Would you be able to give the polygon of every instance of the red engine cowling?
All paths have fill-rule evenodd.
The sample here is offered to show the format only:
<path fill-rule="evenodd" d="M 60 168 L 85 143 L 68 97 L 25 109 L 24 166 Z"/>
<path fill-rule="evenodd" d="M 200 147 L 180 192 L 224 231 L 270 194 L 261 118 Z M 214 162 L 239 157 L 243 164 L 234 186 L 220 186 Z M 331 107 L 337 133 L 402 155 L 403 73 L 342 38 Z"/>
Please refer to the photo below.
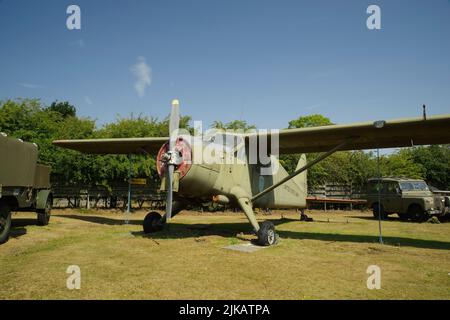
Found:
<path fill-rule="evenodd" d="M 190 168 L 192 164 L 192 152 L 190 144 L 186 140 L 179 136 L 176 141 L 175 150 L 178 152 L 182 159 L 182 161 L 175 169 L 180 175 L 180 179 L 186 175 Z M 156 165 L 157 171 L 160 177 L 163 177 L 165 174 L 166 165 L 163 159 L 164 154 L 168 152 L 169 148 L 169 142 L 166 142 L 160 149 L 157 155 L 156 161 Z"/>

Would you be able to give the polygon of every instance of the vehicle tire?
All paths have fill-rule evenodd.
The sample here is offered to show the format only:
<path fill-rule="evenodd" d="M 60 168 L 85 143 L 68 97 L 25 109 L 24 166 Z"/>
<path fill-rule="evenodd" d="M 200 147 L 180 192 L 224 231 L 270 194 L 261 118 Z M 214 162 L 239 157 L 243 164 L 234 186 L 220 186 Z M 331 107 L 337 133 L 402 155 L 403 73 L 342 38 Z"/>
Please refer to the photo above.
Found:
<path fill-rule="evenodd" d="M 411 205 L 408 210 L 409 215 L 410 215 L 412 220 L 418 222 L 422 222 L 428 220 L 429 216 L 421 207 L 420 205 Z"/>
<path fill-rule="evenodd" d="M 11 212 L 9 206 L 5 204 L 0 204 L 0 244 L 4 243 L 9 239 L 9 235 L 11 226 Z"/>
<path fill-rule="evenodd" d="M 48 225 L 50 219 L 52 206 L 52 198 L 49 196 L 48 198 L 44 209 L 40 209 L 36 210 L 37 214 L 37 221 L 40 226 Z"/>
<path fill-rule="evenodd" d="M 161 222 L 162 216 L 157 212 L 149 212 L 144 219 L 143 223 L 143 227 L 144 233 L 153 233 L 159 231 L 163 229 L 163 223 Z"/>
<path fill-rule="evenodd" d="M 381 216 L 381 220 L 385 220 L 387 217 L 387 215 L 384 210 L 383 205 L 380 205 L 380 209 L 377 202 L 372 206 L 373 210 L 373 215 L 375 219 L 379 219 L 379 208 L 380 210 Z"/>
<path fill-rule="evenodd" d="M 270 246 L 276 244 L 278 241 L 278 236 L 275 231 L 275 227 L 273 223 L 269 221 L 266 221 L 260 224 L 260 228 L 257 234 L 258 238 L 258 244 L 262 246 Z"/>

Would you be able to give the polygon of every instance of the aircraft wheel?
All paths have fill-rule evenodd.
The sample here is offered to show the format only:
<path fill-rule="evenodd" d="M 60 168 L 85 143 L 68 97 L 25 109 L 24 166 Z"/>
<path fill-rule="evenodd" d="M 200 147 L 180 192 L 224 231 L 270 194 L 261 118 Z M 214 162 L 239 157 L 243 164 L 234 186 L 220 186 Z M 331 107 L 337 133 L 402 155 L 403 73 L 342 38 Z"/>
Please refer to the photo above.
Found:
<path fill-rule="evenodd" d="M 163 224 L 161 221 L 162 216 L 157 212 L 149 212 L 144 219 L 143 223 L 143 227 L 144 233 L 151 233 L 156 232 L 162 230 L 163 226 Z"/>
<path fill-rule="evenodd" d="M 275 228 L 273 223 L 269 221 L 266 221 L 260 224 L 260 228 L 257 234 L 258 238 L 258 244 L 262 246 L 268 246 L 276 244 L 278 240 L 278 236 L 275 231 Z"/>
<path fill-rule="evenodd" d="M 11 226 L 11 212 L 7 204 L 0 204 L 0 244 L 5 243 L 8 239 Z"/>
<path fill-rule="evenodd" d="M 45 209 L 38 209 L 37 211 L 37 215 L 38 225 L 43 226 L 48 225 L 50 218 L 52 206 L 52 201 L 50 197 L 49 197 L 46 204 Z"/>

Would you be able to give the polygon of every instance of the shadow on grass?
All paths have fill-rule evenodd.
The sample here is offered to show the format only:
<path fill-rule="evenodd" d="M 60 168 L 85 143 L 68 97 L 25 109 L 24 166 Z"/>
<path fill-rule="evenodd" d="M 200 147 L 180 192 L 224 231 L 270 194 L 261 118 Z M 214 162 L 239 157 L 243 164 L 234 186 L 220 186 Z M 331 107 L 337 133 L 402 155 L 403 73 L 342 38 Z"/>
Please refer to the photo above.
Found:
<path fill-rule="evenodd" d="M 15 218 L 15 216 L 12 220 L 11 228 L 18 228 L 22 227 L 29 226 L 37 225 L 37 219 L 25 218 Z"/>
<path fill-rule="evenodd" d="M 125 220 L 125 218 L 121 219 L 114 219 L 105 217 L 86 215 L 78 215 L 73 214 L 69 215 L 54 215 L 52 216 L 63 218 L 75 219 L 98 224 L 111 225 L 142 225 L 142 220 L 128 220 L 128 224 Z"/>
<path fill-rule="evenodd" d="M 413 222 L 415 221 L 405 220 L 401 220 L 398 216 L 394 215 L 395 216 L 389 216 L 380 220 L 383 222 L 387 221 L 402 222 Z M 358 219 L 373 221 L 378 221 L 378 219 L 377 219 L 372 216 L 346 216 L 346 217 Z"/>
<path fill-rule="evenodd" d="M 26 228 L 22 227 L 15 227 L 10 230 L 10 238 L 18 238 L 26 234 L 27 232 Z"/>
<path fill-rule="evenodd" d="M 252 233 L 252 228 L 247 222 L 231 223 L 197 224 L 181 224 L 172 221 L 161 231 L 150 234 L 146 234 L 142 231 L 135 231 L 131 233 L 135 236 L 150 238 L 154 240 L 159 239 L 173 239 L 194 238 L 213 235 L 234 238 L 237 234 L 242 232 L 246 234 Z M 358 235 L 327 233 L 276 230 L 282 239 L 315 240 L 333 242 L 374 243 L 378 243 L 378 235 Z M 384 244 L 399 246 L 446 250 L 450 250 L 450 242 L 409 238 L 402 237 L 383 236 Z M 77 219 L 94 223 L 110 225 L 126 225 L 125 221 L 103 217 L 78 215 L 59 215 L 58 217 Z M 295 219 L 285 219 L 271 220 L 275 225 L 291 222 L 308 223 L 316 223 L 314 222 L 300 222 Z M 128 224 L 135 225 L 141 225 L 143 221 L 137 220 L 130 220 Z"/>
<path fill-rule="evenodd" d="M 197 237 L 211 235 L 216 235 L 233 238 L 240 232 L 251 233 L 251 227 L 246 223 L 228 223 L 207 225 L 207 228 L 196 229 L 191 225 L 179 224 L 171 222 L 168 227 L 162 231 L 147 235 L 142 232 L 132 232 L 136 236 L 149 237 L 153 239 L 173 239 Z M 374 243 L 378 243 L 378 235 L 359 235 L 341 234 L 327 233 L 305 232 L 277 230 L 281 239 L 316 240 L 330 242 Z M 446 250 L 450 250 L 450 242 L 446 242 L 433 240 L 428 240 L 400 237 L 385 236 L 383 239 L 385 244 L 390 245 L 398 246 Z"/>
<path fill-rule="evenodd" d="M 316 240 L 334 242 L 372 243 L 379 243 L 378 235 L 356 235 L 344 234 L 322 233 L 305 232 L 283 231 L 278 231 L 281 238 L 300 239 Z M 401 237 L 383 236 L 383 244 L 404 247 L 410 247 L 445 250 L 450 250 L 450 242 L 409 238 Z"/>
<path fill-rule="evenodd" d="M 26 235 L 27 231 L 26 226 L 38 225 L 37 224 L 37 219 L 21 218 L 15 218 L 15 216 L 12 220 L 11 224 L 10 237 L 13 238 L 18 238 L 24 235 Z"/>
<path fill-rule="evenodd" d="M 382 219 L 382 222 L 393 222 L 410 223 L 414 224 L 425 223 L 429 223 L 426 221 L 417 221 L 409 219 L 407 220 L 403 220 L 398 217 L 399 216 L 393 215 L 395 216 L 389 216 L 386 218 Z M 379 221 L 373 217 L 367 216 L 347 216 L 349 217 L 359 219 L 366 220 Z M 450 216 L 449 215 L 445 216 L 438 216 L 439 222 L 444 223 L 450 222 Z"/>

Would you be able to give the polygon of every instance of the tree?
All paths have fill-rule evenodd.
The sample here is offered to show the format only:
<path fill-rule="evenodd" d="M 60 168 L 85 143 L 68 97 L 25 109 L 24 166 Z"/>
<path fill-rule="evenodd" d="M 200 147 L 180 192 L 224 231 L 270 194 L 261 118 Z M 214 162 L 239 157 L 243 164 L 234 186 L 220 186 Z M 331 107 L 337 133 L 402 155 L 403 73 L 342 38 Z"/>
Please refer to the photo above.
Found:
<path fill-rule="evenodd" d="M 57 112 L 63 116 L 64 118 L 71 117 L 75 117 L 76 115 L 76 108 L 68 102 L 66 101 L 62 102 L 54 101 L 50 106 L 45 109 L 49 111 Z"/>
<path fill-rule="evenodd" d="M 246 121 L 242 120 L 234 120 L 227 123 L 223 123 L 222 121 L 214 121 L 211 127 L 216 129 L 231 130 L 240 130 L 246 132 L 250 130 L 256 129 L 256 125 L 249 125 Z"/>
<path fill-rule="evenodd" d="M 446 190 L 450 190 L 450 145 L 433 145 L 429 146 L 423 146 L 405 149 L 404 153 L 417 165 L 422 168 L 423 178 L 431 185 L 440 189 Z"/>
<path fill-rule="evenodd" d="M 313 127 L 331 125 L 333 124 L 330 119 L 322 115 L 318 114 L 313 114 L 306 116 L 302 116 L 297 119 L 290 121 L 289 124 L 288 128 L 290 129 L 295 128 L 300 128 Z"/>
<path fill-rule="evenodd" d="M 331 170 L 330 166 L 331 166 L 337 162 L 326 159 L 325 160 L 317 164 L 308 170 L 308 185 L 311 187 L 325 183 L 327 181 L 333 180 L 334 181 L 339 180 L 337 176 L 336 177 L 337 170 Z M 322 126 L 330 125 L 333 124 L 329 118 L 319 114 L 314 114 L 306 116 L 302 116 L 294 120 L 289 121 L 288 129 Z M 300 155 L 301 154 L 288 154 L 280 156 L 280 161 L 283 166 L 289 172 L 293 172 L 297 165 Z M 309 162 L 319 155 L 316 153 L 306 154 L 308 163 Z M 324 165 L 328 163 L 328 166 Z"/>
<path fill-rule="evenodd" d="M 406 149 L 402 149 L 388 156 L 384 156 L 380 158 L 380 167 L 382 176 L 404 177 L 420 179 L 424 178 L 424 171 L 423 167 L 419 164 L 413 161 L 410 154 L 410 150 Z"/>
<path fill-rule="evenodd" d="M 43 106 L 38 99 L 18 99 L 12 100 L 0 101 L 0 131 L 17 138 L 36 143 L 39 147 L 39 161 L 52 166 L 52 183 L 77 184 L 75 183 L 111 186 L 114 182 L 126 181 L 129 173 L 130 163 L 127 155 L 89 155 L 57 147 L 51 144 L 54 139 L 112 138 L 169 136 L 169 117 L 161 121 L 154 117 L 136 116 L 120 117 L 98 129 L 93 119 L 76 117 L 75 107 L 67 103 L 52 103 L 50 107 Z M 423 178 L 430 184 L 441 189 L 450 189 L 450 145 L 434 145 L 400 149 L 395 153 L 381 157 L 381 169 L 383 176 L 405 176 L 411 178 Z M 377 176 L 377 162 L 373 152 L 357 151 L 337 152 L 308 170 L 308 186 L 313 187 L 327 182 L 352 183 L 356 188 L 365 184 L 368 178 Z M 136 177 L 150 177 L 154 180 L 158 179 L 155 167 L 155 155 L 133 155 L 132 174 Z M 289 128 L 301 128 L 333 124 L 329 118 L 316 114 L 298 118 L 289 122 Z M 241 119 L 225 123 L 216 120 L 211 127 L 222 129 L 247 131 L 256 128 Z M 290 172 L 295 170 L 300 155 L 280 155 L 280 162 Z M 180 118 L 180 126 L 192 133 L 192 129 L 189 125 L 191 119 L 188 115 Z M 307 154 L 308 162 L 319 154 Z"/>

